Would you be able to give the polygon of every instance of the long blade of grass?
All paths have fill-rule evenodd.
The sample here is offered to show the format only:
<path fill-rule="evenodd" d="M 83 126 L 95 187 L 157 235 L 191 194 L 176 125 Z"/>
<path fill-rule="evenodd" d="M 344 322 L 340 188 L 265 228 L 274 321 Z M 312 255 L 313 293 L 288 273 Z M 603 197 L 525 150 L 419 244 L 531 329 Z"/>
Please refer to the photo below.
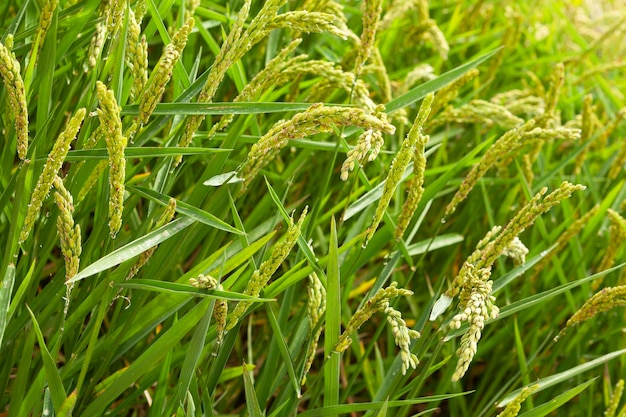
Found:
<path fill-rule="evenodd" d="M 547 415 L 558 409 L 573 398 L 589 387 L 597 378 L 597 376 L 575 387 L 570 389 L 548 402 L 536 407 L 529 411 L 520 415 L 520 417 L 542 417 Z"/>
<path fill-rule="evenodd" d="M 425 253 L 450 246 L 454 245 L 463 241 L 464 237 L 461 235 L 453 233 L 448 234 L 440 235 L 433 239 L 429 239 L 418 242 L 412 244 L 407 247 L 408 253 L 412 256 L 420 255 Z"/>
<path fill-rule="evenodd" d="M 152 115 L 167 115 L 171 116 L 176 115 L 219 115 L 242 114 L 260 114 L 273 113 L 298 112 L 303 111 L 311 107 L 312 103 L 271 102 L 226 102 L 196 103 L 158 103 Z M 139 115 L 139 105 L 128 105 L 122 107 L 121 115 Z M 325 103 L 326 106 L 341 107 L 346 107 L 346 105 L 339 104 Z"/>
<path fill-rule="evenodd" d="M 164 293 L 177 294 L 185 294 L 197 297 L 204 297 L 218 299 L 225 299 L 231 301 L 239 301 L 268 302 L 275 301 L 274 299 L 260 298 L 228 291 L 211 289 L 203 289 L 194 287 L 189 285 L 171 282 L 146 279 L 135 279 L 131 281 L 115 284 L 120 287 L 152 291 Z"/>
<path fill-rule="evenodd" d="M 339 399 L 339 388 L 340 366 L 341 354 L 334 351 L 334 346 L 340 336 L 341 318 L 341 299 L 339 263 L 337 247 L 337 239 L 336 224 L 334 218 L 331 218 L 329 248 L 329 258 L 327 268 L 327 281 L 326 285 L 327 297 L 327 303 L 325 316 L 324 352 L 326 359 L 324 370 L 324 407 L 337 406 Z"/>
<path fill-rule="evenodd" d="M 622 349 L 605 355 L 588 362 L 567 370 L 533 382 L 531 386 L 538 386 L 535 392 L 539 392 L 547 388 L 575 377 L 588 370 L 592 369 L 626 353 L 626 349 Z M 499 407 L 504 407 L 514 399 L 521 391 L 525 387 L 523 387 L 514 391 L 508 395 L 496 405 Z M 592 382 L 595 378 L 587 382 Z"/>
<path fill-rule="evenodd" d="M 246 405 L 248 413 L 251 417 L 262 417 L 265 415 L 262 411 L 254 388 L 254 384 L 248 370 L 247 369 L 247 365 L 244 360 L 243 365 L 244 390 L 246 401 Z"/>
<path fill-rule="evenodd" d="M 77 398 L 78 392 L 75 390 L 70 393 L 70 394 L 57 413 L 57 417 L 71 417 L 74 408 L 76 404 L 78 397 Z"/>
<path fill-rule="evenodd" d="M 196 220 L 188 217 L 185 217 L 175 220 L 158 229 L 151 232 L 106 255 L 84 269 L 71 279 L 67 283 L 73 283 L 94 275 L 105 270 L 118 265 L 173 237 L 175 235 L 196 222 Z"/>
<path fill-rule="evenodd" d="M 180 376 L 177 382 L 177 387 L 171 401 L 173 405 L 183 404 L 185 396 L 189 389 L 195 372 L 198 366 L 206 340 L 212 316 L 214 303 L 210 300 L 206 300 L 203 304 L 206 311 L 202 318 L 198 323 L 191 340 L 185 352 L 185 358 L 180 372 Z"/>
<path fill-rule="evenodd" d="M 55 361 L 52 357 L 45 343 L 42 331 L 32 310 L 26 304 L 26 307 L 31 317 L 34 331 L 35 330 L 42 358 L 44 369 L 50 392 L 55 409 L 60 409 L 67 399 L 62 379 L 56 365 Z"/>
<path fill-rule="evenodd" d="M 359 403 L 332 406 L 316 409 L 308 410 L 298 415 L 300 416 L 307 417 L 324 417 L 332 415 L 346 414 L 364 411 L 378 410 L 382 408 L 386 402 L 388 408 L 401 407 L 403 406 L 445 401 L 445 400 L 470 394 L 472 392 L 460 392 L 462 393 L 445 394 L 406 400 L 396 400 L 375 402 Z"/>
<path fill-rule="evenodd" d="M 186 336 L 189 331 L 195 327 L 204 314 L 206 309 L 200 304 L 184 315 L 181 319 L 176 322 L 153 343 L 143 351 L 141 355 L 115 379 L 115 383 L 111 385 L 83 410 L 79 417 L 89 417 L 103 414 L 108 405 L 143 376 L 159 364 L 163 357 L 181 341 Z"/>
<path fill-rule="evenodd" d="M 15 279 L 15 267 L 13 264 L 9 264 L 4 275 L 0 288 L 0 348 L 2 348 L 2 342 L 8 319 L 9 308 L 11 300 L 11 296 Z"/>
<path fill-rule="evenodd" d="M 189 218 L 217 229 L 240 235 L 245 233 L 235 228 L 224 222 L 215 216 L 207 212 L 182 201 L 176 199 L 176 204 L 175 211 L 188 217 Z M 127 190 L 137 194 L 163 206 L 165 206 L 169 203 L 170 197 L 147 188 L 135 186 L 128 186 Z"/>
<path fill-rule="evenodd" d="M 266 312 L 267 310 L 270 325 L 273 331 L 273 336 L 276 341 L 278 348 L 287 369 L 290 381 L 295 391 L 298 398 L 301 396 L 299 379 L 297 378 L 294 366 L 285 337 L 284 336 L 271 303 L 266 304 Z"/>
<path fill-rule="evenodd" d="M 228 149 L 216 148 L 203 148 L 189 147 L 185 148 L 177 147 L 170 148 L 156 147 L 127 147 L 124 152 L 125 159 L 142 158 L 154 158 L 183 155 L 206 155 L 225 152 L 232 152 Z M 74 161 L 99 160 L 108 159 L 108 152 L 106 148 L 95 148 L 86 150 L 82 149 L 69 151 L 64 161 Z M 43 155 L 35 159 L 38 161 L 45 161 L 48 155 Z"/>

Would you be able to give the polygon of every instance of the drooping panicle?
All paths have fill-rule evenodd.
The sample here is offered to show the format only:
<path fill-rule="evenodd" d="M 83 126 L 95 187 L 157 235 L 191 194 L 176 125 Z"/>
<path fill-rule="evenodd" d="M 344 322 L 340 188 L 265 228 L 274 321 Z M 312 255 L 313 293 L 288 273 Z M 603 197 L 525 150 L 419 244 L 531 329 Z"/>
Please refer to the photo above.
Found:
<path fill-rule="evenodd" d="M 409 296 L 413 294 L 411 291 L 397 287 L 397 283 L 393 282 L 390 286 L 381 289 L 358 310 L 353 314 L 334 347 L 334 352 L 342 352 L 348 349 L 352 341 L 350 335 L 357 331 L 371 316 L 377 312 L 383 312 L 391 326 L 395 342 L 401 351 L 402 365 L 402 372 L 404 376 L 410 367 L 415 369 L 419 362 L 415 354 L 410 351 L 410 347 L 411 339 L 416 339 L 420 337 L 420 332 L 408 328 L 405 321 L 401 318 L 401 313 L 390 306 L 390 299 L 402 296 Z"/>
<path fill-rule="evenodd" d="M 274 245 L 269 258 L 261 264 L 259 268 L 255 271 L 250 279 L 246 288 L 244 294 L 254 297 L 258 296 L 276 271 L 288 256 L 296 242 L 300 234 L 301 229 L 308 210 L 306 206 L 296 223 L 292 220 L 288 230 L 283 240 Z M 229 317 L 225 330 L 227 331 L 233 328 L 245 313 L 248 308 L 252 303 L 251 301 L 239 301 Z"/>
<path fill-rule="evenodd" d="M 80 128 L 86 113 L 85 109 L 81 108 L 76 113 L 68 122 L 64 131 L 59 135 L 50 152 L 35 186 L 30 202 L 28 206 L 23 228 L 20 235 L 19 244 L 23 243 L 28 237 L 38 216 L 44 200 L 52 187 L 54 179 L 61 167 L 70 148 L 70 144 L 75 138 Z"/>
<path fill-rule="evenodd" d="M 401 180 L 403 174 L 414 155 L 416 144 L 421 140 L 422 134 L 422 129 L 430 113 L 432 103 L 435 96 L 431 93 L 424 98 L 417 116 L 413 125 L 406 137 L 403 141 L 399 150 L 392 162 L 383 188 L 383 192 L 378 204 L 373 220 L 367 231 L 365 238 L 365 245 L 372 238 L 383 218 L 385 212 L 397 187 Z"/>

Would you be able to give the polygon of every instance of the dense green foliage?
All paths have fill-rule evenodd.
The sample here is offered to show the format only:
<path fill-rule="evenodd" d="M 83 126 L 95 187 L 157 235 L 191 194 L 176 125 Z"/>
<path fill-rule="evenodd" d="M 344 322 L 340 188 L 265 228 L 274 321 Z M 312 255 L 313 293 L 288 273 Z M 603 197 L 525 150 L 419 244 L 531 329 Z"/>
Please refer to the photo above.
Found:
<path fill-rule="evenodd" d="M 13 0 L 0 4 L 0 91 L 2 146 L 0 153 L 0 235 L 3 240 L 0 275 L 0 416 L 170 416 L 249 415 L 253 416 L 408 415 L 494 416 L 525 387 L 521 415 L 602 415 L 613 398 L 617 412 L 626 368 L 624 321 L 624 287 L 626 183 L 624 43 L 626 8 L 618 1 L 559 2 L 411 1 L 357 1 Z M 467 373 L 456 364 L 470 350 Z M 595 294 L 606 286 L 574 320 L 567 321 Z"/>

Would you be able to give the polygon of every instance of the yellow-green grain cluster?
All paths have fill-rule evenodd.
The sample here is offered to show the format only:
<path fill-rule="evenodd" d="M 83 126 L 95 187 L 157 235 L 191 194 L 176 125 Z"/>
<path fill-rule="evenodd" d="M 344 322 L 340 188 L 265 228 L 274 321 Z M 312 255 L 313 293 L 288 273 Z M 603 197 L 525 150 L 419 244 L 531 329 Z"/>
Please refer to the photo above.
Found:
<path fill-rule="evenodd" d="M 314 11 L 325 11 L 329 13 L 337 16 L 337 18 L 341 18 L 345 19 L 345 16 L 343 14 L 343 5 L 333 0 L 305 0 L 301 7 L 303 10 Z"/>
<path fill-rule="evenodd" d="M 622 173 L 624 172 L 624 164 L 626 164 L 626 140 L 622 140 L 621 143 L 620 149 L 613 162 L 609 171 L 608 175 L 609 179 L 614 180 Z"/>
<path fill-rule="evenodd" d="M 559 128 L 549 129 L 535 128 L 535 120 L 531 119 L 522 125 L 514 129 L 508 131 L 497 140 L 486 152 L 478 163 L 474 165 L 466 177 L 453 198 L 446 208 L 445 213 L 446 218 L 450 216 L 455 211 L 458 204 L 465 200 L 468 195 L 480 178 L 482 178 L 489 169 L 500 162 L 513 155 L 525 144 L 534 141 L 550 139 L 560 139 L 573 140 L 578 139 L 581 131 L 577 129 Z"/>
<path fill-rule="evenodd" d="M 616 307 L 626 306 L 626 286 L 618 286 L 616 287 L 607 287 L 594 294 L 592 297 L 587 300 L 579 310 L 570 317 L 566 324 L 566 329 L 570 327 L 595 317 L 597 314 L 608 311 Z"/>
<path fill-rule="evenodd" d="M 354 170 L 356 164 L 362 164 L 367 159 L 374 160 L 378 154 L 379 150 L 382 145 L 381 141 L 383 141 L 382 135 L 379 131 L 373 130 L 366 130 L 360 135 L 354 148 L 348 151 L 346 159 L 342 165 L 340 177 L 343 181 L 347 180 L 350 172 Z"/>
<path fill-rule="evenodd" d="M 547 191 L 545 187 L 538 193 L 523 207 L 516 214 L 505 227 L 494 226 L 477 245 L 475 251 L 466 259 L 450 287 L 444 294 L 451 300 L 460 293 L 459 300 L 459 313 L 453 319 L 450 326 L 459 329 L 463 321 L 469 322 L 469 329 L 463 336 L 457 354 L 459 358 L 452 381 L 459 380 L 466 372 L 477 350 L 477 344 L 480 339 L 485 320 L 497 318 L 499 310 L 494 303 L 495 299 L 491 294 L 492 283 L 489 279 L 491 274 L 491 268 L 498 257 L 509 252 L 518 245 L 516 239 L 520 233 L 533 224 L 537 217 L 546 212 L 563 200 L 570 197 L 572 192 L 584 189 L 584 186 L 563 182 L 560 187 L 545 197 Z M 518 247 L 515 251 L 518 258 L 523 251 Z"/>
<path fill-rule="evenodd" d="M 226 331 L 226 326 L 228 314 L 228 304 L 226 300 L 222 299 L 216 299 L 214 304 L 213 315 L 214 319 L 216 323 L 216 345 L 219 346 L 223 341 L 224 336 Z M 220 286 L 216 289 L 221 289 L 221 284 Z"/>
<path fill-rule="evenodd" d="M 290 140 L 301 138 L 319 133 L 332 131 L 333 126 L 353 126 L 380 131 L 391 134 L 395 132 L 395 127 L 385 120 L 370 114 L 359 108 L 353 107 L 327 107 L 319 103 L 313 105 L 304 112 L 297 114 L 289 120 L 278 122 L 252 146 L 246 161 L 241 169 L 241 177 L 244 179 L 242 193 L 263 167 L 273 160 L 280 150 L 286 146 Z"/>
<path fill-rule="evenodd" d="M 96 184 L 99 178 L 106 170 L 109 163 L 107 160 L 104 160 L 99 162 L 89 174 L 88 178 L 84 183 L 79 192 L 77 196 L 77 203 L 82 202 L 89 193 L 89 192 Z"/>
<path fill-rule="evenodd" d="M 58 175 L 54 178 L 53 183 L 55 190 L 54 198 L 57 205 L 59 207 L 60 213 L 57 219 L 57 229 L 61 244 L 61 250 L 63 254 L 65 262 L 65 278 L 67 282 L 78 273 L 81 251 L 81 236 L 80 225 L 75 225 L 73 217 L 74 208 L 72 196 L 65 187 L 61 178 Z"/>
<path fill-rule="evenodd" d="M 576 158 L 575 163 L 574 173 L 579 174 L 581 170 L 583 162 L 585 161 L 591 145 L 591 139 L 595 130 L 599 127 L 600 123 L 593 104 L 593 97 L 590 93 L 584 97 L 582 114 L 580 115 L 581 137 L 581 142 L 586 143 L 586 145 Z"/>
<path fill-rule="evenodd" d="M 521 118 L 517 117 L 503 106 L 488 101 L 477 99 L 470 102 L 458 108 L 448 107 L 436 120 L 433 124 L 433 126 L 449 123 L 474 123 L 488 127 L 493 125 L 497 125 L 506 129 L 512 129 L 518 126 L 524 122 Z"/>
<path fill-rule="evenodd" d="M 495 417 L 514 417 L 518 416 L 522 404 L 526 399 L 528 397 L 538 389 L 540 385 L 534 385 L 532 386 L 524 387 L 516 397 L 512 401 L 508 403 L 504 410 Z"/>
<path fill-rule="evenodd" d="M 125 9 L 127 4 L 127 0 L 107 0 L 106 13 L 106 20 L 107 30 L 110 35 L 115 35 L 120 28 L 123 22 Z"/>
<path fill-rule="evenodd" d="M 459 329 L 463 322 L 467 322 L 469 327 L 466 333 L 462 336 L 460 346 L 456 352 L 458 359 L 456 368 L 452 378 L 453 382 L 460 380 L 464 375 L 477 351 L 478 343 L 481 337 L 486 320 L 498 318 L 499 308 L 494 303 L 496 298 L 491 295 L 492 289 L 492 284 L 489 267 L 477 268 L 469 263 L 464 271 L 466 275 L 460 291 L 458 308 L 460 312 L 453 317 L 449 327 Z"/>
<path fill-rule="evenodd" d="M 215 300 L 213 311 L 213 316 L 216 323 L 216 344 L 217 346 L 221 345 L 226 329 L 226 323 L 228 312 L 228 304 L 226 300 L 220 298 Z M 217 279 L 209 275 L 200 274 L 197 278 L 191 278 L 189 281 L 191 285 L 198 288 L 222 290 L 223 288 Z"/>
<path fill-rule="evenodd" d="M 538 128 L 559 128 L 560 122 L 560 115 L 557 109 L 560 93 L 564 82 L 565 74 L 565 66 L 561 63 L 557 63 L 554 68 L 551 77 L 549 85 L 544 97 L 545 105 L 544 113 L 534 118 Z M 530 152 L 523 155 L 523 169 L 526 180 L 531 183 L 534 176 L 532 167 L 540 153 L 546 139 L 540 137 L 536 137 Z M 568 140 L 573 140 L 576 138 L 568 138 Z M 578 135 L 580 138 L 580 131 Z"/>
<path fill-rule="evenodd" d="M 234 22 L 226 39 L 223 43 L 211 69 L 208 78 L 199 95 L 198 102 L 208 102 L 212 101 L 219 85 L 222 81 L 229 67 L 254 45 L 250 45 L 248 49 L 241 45 L 242 41 L 241 39 L 244 32 L 244 25 L 248 17 L 251 4 L 251 0 L 245 0 Z M 204 114 L 187 118 L 183 133 L 178 145 L 181 147 L 186 147 L 191 143 L 194 133 L 200 126 L 205 118 Z M 264 2 L 263 8 L 257 17 L 262 16 L 264 11 L 271 7 L 274 15 L 282 4 L 281 1 L 277 6 L 275 1 Z M 176 165 L 180 163 L 182 157 L 178 157 L 175 161 Z M 263 22 L 266 24 L 268 19 L 266 17 Z"/>
<path fill-rule="evenodd" d="M 386 179 L 384 185 L 382 195 L 380 199 L 372 222 L 367 232 L 365 239 L 365 244 L 372 238 L 380 223 L 395 191 L 401 180 L 403 174 L 411 160 L 414 156 L 416 151 L 416 146 L 421 146 L 425 144 L 426 140 L 422 133 L 422 129 L 429 115 L 431 109 L 431 105 L 435 96 L 431 93 L 424 98 L 417 116 L 412 127 L 401 145 L 400 149 L 392 162 Z M 405 216 L 409 215 L 406 212 Z"/>
<path fill-rule="evenodd" d="M 396 344 L 401 350 L 400 354 L 402 361 L 402 374 L 405 375 L 409 368 L 415 369 L 419 361 L 415 354 L 411 353 L 410 348 L 411 339 L 416 339 L 420 337 L 420 333 L 415 330 L 408 328 L 399 311 L 390 306 L 389 300 L 401 296 L 409 296 L 413 294 L 411 291 L 397 287 L 397 283 L 393 282 L 389 287 L 381 289 L 358 310 L 354 314 L 349 321 L 334 347 L 334 352 L 343 352 L 349 347 L 352 341 L 350 335 L 357 331 L 375 312 L 381 312 L 386 315 L 387 320 L 392 327 L 392 332 Z"/>
<path fill-rule="evenodd" d="M 109 220 L 110 235 L 114 239 L 121 227 L 125 187 L 125 168 L 126 162 L 124 154 L 127 143 L 127 139 L 122 135 L 122 125 L 120 117 L 120 107 L 117 102 L 113 91 L 107 89 L 103 82 L 97 81 L 97 93 L 99 104 L 97 111 L 105 140 L 109 159 Z"/>
<path fill-rule="evenodd" d="M 352 37 L 357 37 L 349 29 L 346 24 L 347 20 L 343 10 L 343 5 L 333 0 L 305 0 L 299 9 L 314 12 L 323 12 L 332 15 L 334 18 L 334 24 L 338 29 L 342 31 L 345 36 Z M 296 39 L 301 34 L 295 31 L 294 36 Z"/>
<path fill-rule="evenodd" d="M 374 129 L 367 129 L 360 135 L 354 148 L 348 151 L 346 159 L 342 165 L 340 176 L 341 180 L 346 181 L 350 172 L 352 172 L 357 164 L 361 165 L 367 161 L 371 162 L 375 160 L 380 152 L 384 143 L 384 139 L 381 131 Z M 384 105 L 378 105 L 374 111 L 374 116 L 386 122 L 388 121 L 387 115 L 385 111 Z M 361 82 L 358 80 L 357 84 Z"/>
<path fill-rule="evenodd" d="M 105 22 L 101 21 L 96 24 L 96 25 L 94 34 L 91 39 L 87 54 L 87 64 L 84 65 L 85 72 L 88 72 L 90 68 L 95 67 L 98 62 L 100 56 L 106 39 L 107 33 L 107 27 Z"/>
<path fill-rule="evenodd" d="M 285 237 L 273 247 L 269 258 L 261 264 L 259 268 L 255 271 L 250 279 L 246 288 L 244 294 L 254 297 L 258 297 L 261 292 L 276 271 L 284 261 L 295 244 L 300 234 L 301 229 L 308 210 L 309 209 L 305 207 L 297 223 L 293 223 L 293 218 Z M 230 316 L 226 327 L 226 331 L 232 329 L 237 323 L 252 303 L 251 301 L 239 301 Z"/>
<path fill-rule="evenodd" d="M 303 40 L 298 38 L 292 41 L 284 48 L 251 80 L 246 85 L 233 101 L 238 102 L 251 101 L 256 99 L 258 95 L 267 89 L 273 86 L 279 86 L 287 82 L 292 78 L 286 74 L 288 70 L 298 66 L 300 62 L 307 59 L 307 55 L 300 55 L 290 58 L 288 57 Z M 215 133 L 227 127 L 234 119 L 234 115 L 225 115 L 219 122 L 212 126 L 211 130 L 208 135 L 209 138 L 213 137 Z"/>
<path fill-rule="evenodd" d="M 435 49 L 443 59 L 447 59 L 448 54 L 450 49 L 443 33 L 437 24 L 435 20 L 430 18 L 428 3 L 428 0 L 419 0 L 417 3 L 417 16 L 420 23 L 420 29 L 424 31 L 423 37 L 424 36 L 431 41 Z"/>
<path fill-rule="evenodd" d="M 360 39 L 360 43 L 355 60 L 353 73 L 359 78 L 363 66 L 370 56 L 375 39 L 378 24 L 382 10 L 382 0 L 366 0 L 363 2 L 362 25 L 363 28 Z"/>
<path fill-rule="evenodd" d="M 336 17 L 329 13 L 305 11 L 295 11 L 286 13 L 277 16 L 269 22 L 267 29 L 288 28 L 291 30 L 304 33 L 313 33 L 328 32 L 343 39 L 347 39 L 347 35 L 345 31 L 335 25 Z"/>
<path fill-rule="evenodd" d="M 513 218 L 493 240 L 487 244 L 481 254 L 481 260 L 478 264 L 490 267 L 497 258 L 505 249 L 511 245 L 515 238 L 527 228 L 534 223 L 537 217 L 548 211 L 562 201 L 570 197 L 573 192 L 584 190 L 586 187 L 582 185 L 569 183 L 565 180 L 556 190 L 544 197 L 547 190 L 544 186 Z"/>
<path fill-rule="evenodd" d="M 143 17 L 144 17 L 148 10 L 146 0 L 137 0 L 135 3 L 135 8 L 134 13 L 136 18 L 138 22 L 142 21 Z M 189 4 L 190 3 L 196 1 L 194 0 L 187 0 Z"/>
<path fill-rule="evenodd" d="M 591 138 L 594 128 L 596 128 L 598 124 L 597 116 L 593 106 L 593 97 L 591 94 L 587 94 L 584 99 L 583 104 L 583 108 L 581 117 L 582 121 L 581 132 L 581 141 L 586 141 Z"/>
<path fill-rule="evenodd" d="M 26 241 L 38 216 L 44 200 L 52 187 L 54 179 L 61 167 L 70 148 L 70 144 L 75 138 L 80 128 L 82 122 L 86 113 L 85 109 L 81 107 L 76 113 L 68 122 L 64 131 L 59 135 L 50 152 L 35 186 L 30 202 L 28 206 L 23 228 L 22 228 L 19 240 L 20 244 Z"/>
<path fill-rule="evenodd" d="M 58 4 L 58 0 L 46 0 L 43 6 L 40 15 L 39 22 L 33 43 L 32 42 L 31 58 L 37 62 L 39 55 L 52 20 L 53 16 Z"/>
<path fill-rule="evenodd" d="M 571 239 L 579 234 L 581 230 L 585 227 L 591 218 L 597 213 L 599 206 L 597 205 L 590 210 L 578 219 L 571 223 L 568 227 L 557 239 L 554 243 L 555 246 L 553 250 L 546 254 L 544 258 L 533 267 L 534 273 L 531 280 L 534 280 L 547 265 L 550 261 L 557 253 L 561 252 Z"/>
<path fill-rule="evenodd" d="M 248 17 L 251 0 L 246 0 L 240 10 L 228 36 L 222 45 L 208 76 L 207 80 L 198 97 L 197 101 L 201 103 L 211 102 L 228 69 L 255 45 L 265 38 L 272 29 L 286 28 L 295 21 L 293 16 L 302 16 L 297 12 L 288 12 L 280 16 L 276 15 L 280 8 L 285 4 L 287 0 L 271 0 L 264 2 L 261 9 L 257 15 L 244 30 L 244 25 Z M 178 146 L 185 147 L 191 143 L 194 133 L 201 125 L 205 117 L 204 114 L 187 118 Z M 308 22 L 306 32 L 316 32 L 329 29 L 326 23 L 322 26 L 319 20 L 314 19 Z M 332 29 L 333 33 L 344 33 L 338 26 L 337 29 Z M 328 16 L 325 22 L 337 20 L 333 17 Z M 180 157 L 175 160 L 176 165 L 181 161 Z M 298 29 L 304 32 L 304 28 L 299 25 Z"/>
<path fill-rule="evenodd" d="M 537 125 L 540 127 L 549 127 L 555 120 L 557 116 L 556 109 L 565 77 L 565 69 L 563 63 L 559 63 L 555 65 L 545 99 L 545 110 L 543 115 L 539 117 Z"/>
<path fill-rule="evenodd" d="M 185 11 L 184 20 L 187 21 L 188 19 L 193 18 L 196 11 L 196 10 L 200 4 L 200 0 L 186 0 L 185 3 Z"/>
<path fill-rule="evenodd" d="M 428 64 L 419 64 L 408 73 L 407 74 L 398 89 L 398 93 L 399 95 L 403 94 L 407 92 L 415 85 L 419 82 L 423 80 L 427 81 L 435 78 L 434 68 Z"/>
<path fill-rule="evenodd" d="M 415 212 L 424 192 L 423 186 L 426 164 L 425 147 L 430 137 L 419 132 L 415 147 L 413 158 L 413 177 L 408 184 L 407 189 L 407 196 L 402 208 L 402 211 L 398 219 L 394 233 L 394 238 L 399 241 L 404 234 Z"/>
<path fill-rule="evenodd" d="M 546 196 L 547 188 L 542 188 L 525 206 L 520 209 L 504 228 L 496 226 L 478 243 L 474 252 L 467 258 L 449 289 L 446 291 L 446 295 L 451 298 L 455 297 L 463 287 L 465 281 L 473 278 L 465 269 L 479 270 L 483 268 L 491 268 L 495 261 L 505 250 L 509 250 L 516 237 L 532 224 L 541 215 L 560 203 L 564 199 L 569 198 L 574 191 L 585 190 L 584 186 L 564 182 L 556 190 Z"/>
<path fill-rule="evenodd" d="M 146 123 L 159 102 L 160 102 L 166 87 L 172 76 L 173 69 L 187 43 L 188 36 L 194 25 L 194 21 L 191 17 L 176 33 L 169 44 L 165 47 L 161 57 L 151 75 L 141 97 L 139 105 L 139 120 L 140 124 Z"/>
<path fill-rule="evenodd" d="M 411 9 L 416 8 L 420 0 L 394 0 L 384 14 L 378 25 L 378 31 L 384 31 L 390 28 L 393 24 L 395 22 L 405 17 Z"/>
<path fill-rule="evenodd" d="M 605 409 L 604 417 L 615 417 L 621 400 L 624 388 L 624 380 L 620 379 L 616 384 L 613 391 L 609 404 L 606 410 Z M 626 414 L 626 406 L 624 406 L 620 412 L 619 417 L 621 417 Z"/>
<path fill-rule="evenodd" d="M 28 149 L 28 113 L 24 83 L 20 71 L 20 65 L 11 51 L 5 45 L 0 42 L 0 74 L 7 92 L 8 107 L 8 111 L 14 119 L 15 128 L 17 139 L 17 152 L 20 159 L 25 159 Z M 7 42 L 12 45 L 12 37 L 10 37 Z"/>
<path fill-rule="evenodd" d="M 149 260 L 158 247 L 159 246 L 154 246 L 149 249 L 141 253 L 137 259 L 131 267 L 126 277 L 127 280 L 135 276 L 139 271 Z M 152 229 L 154 230 L 159 228 L 165 225 L 170 222 L 173 218 L 175 213 L 176 207 L 176 201 L 174 198 L 170 198 L 167 205 L 165 207 L 163 212 L 157 221 Z"/>
<path fill-rule="evenodd" d="M 339 88 L 351 94 L 354 102 L 369 112 L 374 113 L 377 106 L 370 97 L 370 92 L 366 84 L 361 80 L 356 78 L 353 73 L 344 71 L 339 67 L 328 61 L 314 60 L 312 61 L 306 61 L 295 67 L 286 71 L 289 74 L 293 74 L 293 76 L 309 74 L 323 77 L 323 81 L 312 87 L 309 98 L 314 101 L 322 101 L 331 93 L 334 88 Z"/>
<path fill-rule="evenodd" d="M 519 38 L 521 34 L 521 29 L 523 20 L 523 16 L 516 10 L 508 7 L 505 11 L 509 25 L 506 29 L 502 37 L 501 48 L 499 52 L 492 58 L 488 69 L 486 75 L 488 82 L 492 81 L 496 76 L 505 56 L 515 49 L 519 44 Z"/>
<path fill-rule="evenodd" d="M 522 241 L 516 236 L 504 249 L 501 254 L 512 259 L 516 265 L 520 265 L 526 262 L 526 256 L 529 252 L 528 248 L 524 245 Z"/>
<path fill-rule="evenodd" d="M 575 81 L 576 84 L 581 83 L 585 81 L 595 75 L 604 73 L 615 70 L 620 70 L 626 67 L 626 62 L 619 60 L 616 61 L 601 63 L 590 68 L 581 73 L 579 77 Z"/>
<path fill-rule="evenodd" d="M 575 141 L 579 140 L 581 134 L 581 130 L 577 128 L 559 127 L 549 128 L 541 128 L 537 127 L 523 134 L 521 140 L 522 143 L 528 143 L 532 141 L 541 141 L 554 140 L 558 139 L 567 142 Z"/>
<path fill-rule="evenodd" d="M 307 315 L 309 323 L 309 343 L 307 351 L 307 359 L 304 368 L 303 375 L 301 381 L 301 385 L 306 384 L 306 377 L 314 359 L 320 337 L 324 327 L 321 323 L 326 309 L 326 290 L 315 273 L 309 275 L 309 284 L 307 288 L 308 297 L 307 306 Z"/>
<path fill-rule="evenodd" d="M 148 47 L 145 35 L 141 35 L 141 22 L 136 16 L 134 12 L 130 9 L 129 14 L 129 24 L 126 45 L 126 64 L 130 69 L 132 76 L 133 83 L 131 88 L 130 95 L 131 101 L 140 95 L 148 81 Z"/>
<path fill-rule="evenodd" d="M 234 100 L 236 102 L 255 100 L 261 93 L 270 88 L 275 88 L 306 75 L 323 77 L 321 82 L 312 87 L 309 100 L 315 101 L 327 96 L 330 90 L 335 87 L 342 88 L 345 92 L 353 94 L 354 100 L 357 104 L 371 112 L 375 112 L 376 106 L 370 97 L 370 93 L 365 83 L 360 80 L 355 80 L 354 74 L 344 71 L 332 62 L 320 60 L 307 60 L 308 56 L 303 54 L 288 59 L 289 54 L 301 43 L 301 39 L 296 39 L 283 49 L 269 62 L 267 66 L 254 77 Z M 208 136 L 212 137 L 216 132 L 224 128 L 234 119 L 234 115 L 227 115 L 212 127 Z"/>
<path fill-rule="evenodd" d="M 626 220 L 618 213 L 612 209 L 608 209 L 607 214 L 610 220 L 608 244 L 603 257 L 597 269 L 599 272 L 610 268 L 614 265 L 616 256 L 620 248 L 626 240 Z M 592 282 L 592 289 L 597 290 L 605 279 L 603 275 Z"/>
<path fill-rule="evenodd" d="M 461 88 L 478 76 L 479 72 L 477 69 L 472 69 L 457 79 L 439 90 L 432 105 L 431 115 L 434 116 L 449 103 L 453 100 L 458 97 Z"/>
<path fill-rule="evenodd" d="M 494 95 L 489 101 L 504 107 L 511 113 L 517 116 L 520 115 L 529 115 L 534 117 L 543 114 L 545 111 L 545 102 L 543 98 L 536 95 L 527 89 L 522 90 L 518 89 L 515 89 Z"/>

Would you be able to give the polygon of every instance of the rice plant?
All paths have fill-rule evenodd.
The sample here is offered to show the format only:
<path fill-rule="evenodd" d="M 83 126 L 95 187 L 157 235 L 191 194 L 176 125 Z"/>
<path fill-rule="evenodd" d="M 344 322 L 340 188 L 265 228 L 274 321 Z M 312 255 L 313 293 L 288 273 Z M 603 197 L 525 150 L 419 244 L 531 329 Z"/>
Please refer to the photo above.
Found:
<path fill-rule="evenodd" d="M 626 337 L 623 331 L 626 279 L 626 141 L 625 56 L 626 6 L 620 1 L 538 2 L 275 0 L 10 0 L 0 4 L 0 126 L 3 144 L 0 154 L 0 232 L 4 240 L 0 269 L 0 416 L 311 416 L 545 416 L 625 416 L 622 394 L 626 367 Z"/>

